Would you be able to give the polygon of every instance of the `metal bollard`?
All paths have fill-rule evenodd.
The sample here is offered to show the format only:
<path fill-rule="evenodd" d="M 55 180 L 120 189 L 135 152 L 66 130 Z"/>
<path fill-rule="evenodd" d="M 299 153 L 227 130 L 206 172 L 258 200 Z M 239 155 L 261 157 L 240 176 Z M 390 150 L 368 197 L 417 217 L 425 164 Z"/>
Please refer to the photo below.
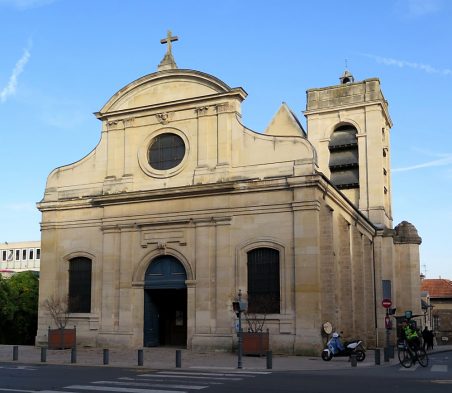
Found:
<path fill-rule="evenodd" d="M 266 354 L 266 368 L 268 369 L 272 369 L 272 351 L 267 351 Z"/>
<path fill-rule="evenodd" d="M 138 366 L 143 366 L 143 349 L 138 349 Z"/>
<path fill-rule="evenodd" d="M 19 349 L 17 345 L 16 345 L 14 346 L 13 347 L 13 361 L 17 361 L 18 359 L 19 353 L 18 349 Z"/>
<path fill-rule="evenodd" d="M 389 357 L 392 359 L 394 359 L 395 355 L 394 345 L 390 345 L 389 348 Z"/>
<path fill-rule="evenodd" d="M 109 349 L 103 349 L 103 363 L 104 365 L 108 365 L 109 363 Z"/>
<path fill-rule="evenodd" d="M 357 365 L 357 359 L 356 354 L 352 354 L 350 357 L 351 365 L 352 367 L 356 367 Z"/>
<path fill-rule="evenodd" d="M 380 365 L 380 349 L 375 349 L 375 363 L 376 365 Z"/>
<path fill-rule="evenodd" d="M 77 362 L 77 351 L 75 346 L 71 348 L 71 363 L 74 364 Z"/>
<path fill-rule="evenodd" d="M 46 362 L 47 348 L 45 347 L 41 347 L 41 362 Z"/>
<path fill-rule="evenodd" d="M 384 349 L 384 362 L 389 362 L 389 349 L 390 348 L 386 347 Z"/>
<path fill-rule="evenodd" d="M 176 350 L 176 368 L 181 368 L 181 350 Z"/>

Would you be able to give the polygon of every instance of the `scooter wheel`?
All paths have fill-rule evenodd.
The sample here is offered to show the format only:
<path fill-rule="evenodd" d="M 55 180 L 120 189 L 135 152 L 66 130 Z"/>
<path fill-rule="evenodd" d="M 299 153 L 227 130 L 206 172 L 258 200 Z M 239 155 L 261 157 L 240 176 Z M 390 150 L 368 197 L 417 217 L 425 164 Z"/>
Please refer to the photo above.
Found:
<path fill-rule="evenodd" d="M 330 353 L 326 351 L 322 351 L 322 352 L 321 356 L 324 361 L 330 361 L 332 358 L 334 356 Z"/>
<path fill-rule="evenodd" d="M 365 359 L 365 352 L 361 350 L 358 350 L 354 353 L 356 353 L 356 357 L 357 361 L 361 362 L 362 361 Z"/>

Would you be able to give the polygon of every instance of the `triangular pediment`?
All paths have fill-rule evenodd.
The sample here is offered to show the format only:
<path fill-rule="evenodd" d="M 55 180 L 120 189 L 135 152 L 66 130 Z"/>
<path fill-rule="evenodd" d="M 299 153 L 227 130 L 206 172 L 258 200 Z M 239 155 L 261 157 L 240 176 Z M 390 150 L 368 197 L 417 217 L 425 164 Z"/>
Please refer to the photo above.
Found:
<path fill-rule="evenodd" d="M 293 113 L 289 108 L 285 102 L 283 102 L 280 107 L 278 111 L 273 118 L 265 130 L 264 134 L 268 135 L 279 136 L 301 136 L 306 137 L 306 134 L 302 126 L 299 121 Z"/>

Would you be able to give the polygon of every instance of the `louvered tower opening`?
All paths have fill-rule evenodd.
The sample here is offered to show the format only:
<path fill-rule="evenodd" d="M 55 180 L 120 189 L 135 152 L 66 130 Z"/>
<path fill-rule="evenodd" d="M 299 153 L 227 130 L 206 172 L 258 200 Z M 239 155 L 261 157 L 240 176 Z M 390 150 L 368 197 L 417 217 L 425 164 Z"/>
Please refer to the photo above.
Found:
<path fill-rule="evenodd" d="M 338 189 L 354 189 L 359 188 L 359 161 L 357 137 L 357 129 L 351 125 L 347 124 L 336 128 L 331 137 L 329 144 L 330 159 L 329 163 L 329 167 L 331 174 L 331 181 Z"/>

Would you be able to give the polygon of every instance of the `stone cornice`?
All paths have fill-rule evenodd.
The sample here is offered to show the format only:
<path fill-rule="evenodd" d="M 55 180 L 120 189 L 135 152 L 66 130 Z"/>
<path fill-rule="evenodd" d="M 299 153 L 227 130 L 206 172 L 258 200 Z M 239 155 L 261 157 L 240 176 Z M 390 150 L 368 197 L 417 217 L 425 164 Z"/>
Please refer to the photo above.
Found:
<path fill-rule="evenodd" d="M 100 120 L 110 120 L 110 118 L 123 117 L 130 117 L 132 114 L 136 116 L 146 112 L 156 114 L 171 110 L 173 112 L 178 110 L 183 107 L 186 109 L 195 109 L 203 104 L 205 105 L 214 105 L 223 104 L 216 101 L 223 100 L 226 98 L 233 99 L 238 99 L 242 102 L 246 97 L 246 92 L 240 88 L 230 89 L 230 92 L 212 94 L 199 97 L 189 98 L 151 105 L 106 112 L 94 112 L 95 116 Z"/>

